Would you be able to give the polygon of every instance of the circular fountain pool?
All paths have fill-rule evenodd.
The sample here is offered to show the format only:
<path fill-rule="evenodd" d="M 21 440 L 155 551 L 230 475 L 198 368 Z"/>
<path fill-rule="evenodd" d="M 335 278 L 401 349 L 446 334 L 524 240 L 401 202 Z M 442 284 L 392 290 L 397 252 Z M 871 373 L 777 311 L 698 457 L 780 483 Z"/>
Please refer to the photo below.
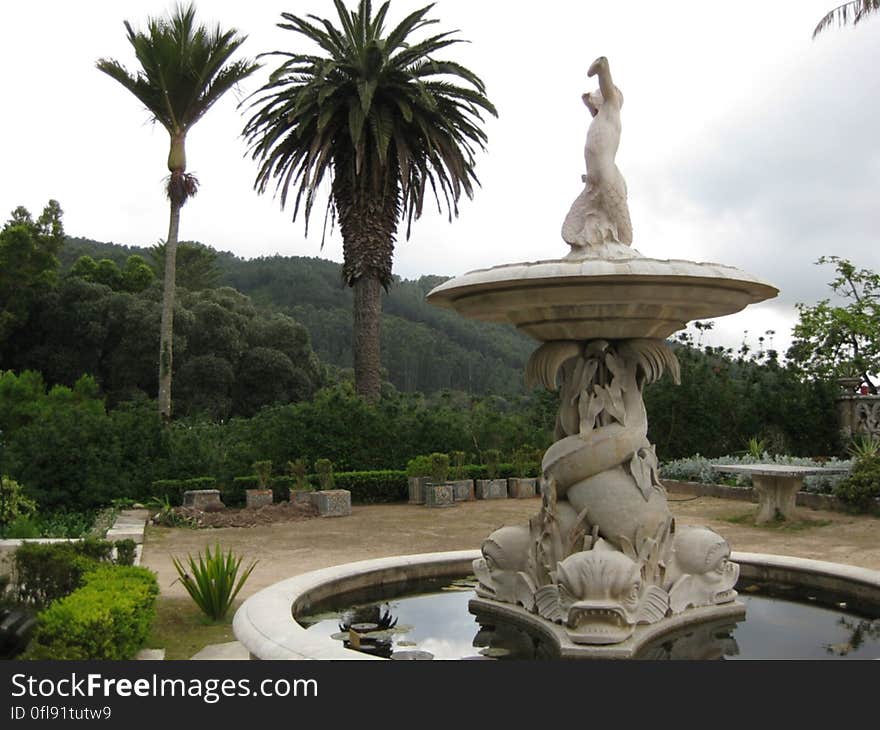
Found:
<path fill-rule="evenodd" d="M 470 606 L 476 583 L 474 577 L 430 580 L 408 586 L 403 594 L 393 585 L 340 595 L 312 607 L 312 612 L 298 616 L 298 622 L 313 635 L 339 642 L 343 647 L 390 659 L 558 659 L 557 648 L 543 637 L 485 614 L 475 613 Z M 738 586 L 747 617 L 746 621 L 718 620 L 694 625 L 666 635 L 645 646 L 634 658 L 641 659 L 840 659 L 880 658 L 880 617 L 848 610 L 848 605 L 822 593 L 793 587 L 744 581 Z"/>

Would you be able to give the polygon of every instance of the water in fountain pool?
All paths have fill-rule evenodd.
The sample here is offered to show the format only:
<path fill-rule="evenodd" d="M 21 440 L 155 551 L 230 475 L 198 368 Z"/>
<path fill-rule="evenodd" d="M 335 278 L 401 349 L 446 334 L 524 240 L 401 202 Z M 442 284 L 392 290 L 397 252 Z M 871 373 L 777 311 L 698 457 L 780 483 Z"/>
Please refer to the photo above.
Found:
<path fill-rule="evenodd" d="M 469 612 L 468 603 L 474 596 L 475 581 L 470 577 L 371 589 L 369 593 L 350 593 L 338 596 L 295 618 L 312 633 L 336 639 L 351 648 L 394 659 L 554 659 L 554 646 L 518 627 Z M 853 607 L 812 591 L 804 592 L 787 586 L 747 584 L 739 585 L 740 599 L 746 606 L 746 619 L 738 623 L 727 620 L 699 624 L 661 638 L 641 650 L 637 659 L 880 659 L 880 619 L 877 614 L 853 611 Z"/>

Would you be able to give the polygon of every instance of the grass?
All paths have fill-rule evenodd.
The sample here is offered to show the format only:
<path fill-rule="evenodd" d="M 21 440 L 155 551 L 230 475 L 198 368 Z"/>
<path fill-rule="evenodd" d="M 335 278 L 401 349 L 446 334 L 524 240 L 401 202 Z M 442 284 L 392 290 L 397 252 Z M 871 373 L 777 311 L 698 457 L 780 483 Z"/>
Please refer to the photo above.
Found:
<path fill-rule="evenodd" d="M 186 660 L 208 645 L 213 644 L 225 643 L 235 640 L 232 628 L 233 610 L 225 621 L 210 622 L 190 598 L 160 598 L 156 604 L 156 614 L 145 648 L 164 648 L 166 660 Z"/>
<path fill-rule="evenodd" d="M 755 522 L 758 510 L 753 508 L 747 512 L 720 518 L 724 521 L 729 523 L 772 530 L 790 531 L 794 532 L 831 525 L 833 521 L 825 519 L 814 519 L 802 517 L 800 519 L 792 520 L 777 519 L 757 526 Z"/>

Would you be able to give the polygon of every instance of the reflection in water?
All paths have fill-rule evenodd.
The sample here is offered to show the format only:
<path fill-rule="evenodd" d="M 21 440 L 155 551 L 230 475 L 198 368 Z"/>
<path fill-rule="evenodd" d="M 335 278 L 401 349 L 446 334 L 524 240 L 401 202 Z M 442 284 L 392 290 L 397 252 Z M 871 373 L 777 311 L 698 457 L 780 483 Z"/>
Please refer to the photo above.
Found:
<path fill-rule="evenodd" d="M 559 658 L 555 645 L 540 635 L 488 616 L 470 614 L 468 604 L 474 596 L 473 578 L 412 583 L 339 596 L 313 608 L 310 614 L 296 617 L 310 632 L 339 640 L 346 646 L 390 659 L 465 659 L 538 660 Z M 699 659 L 880 659 L 880 621 L 860 616 L 830 598 L 804 594 L 805 603 L 761 595 L 765 591 L 789 597 L 794 594 L 789 588 L 741 586 L 740 598 L 746 605 L 746 620 L 737 623 L 729 618 L 692 626 L 678 632 L 662 636 L 642 649 L 637 658 L 656 660 Z"/>

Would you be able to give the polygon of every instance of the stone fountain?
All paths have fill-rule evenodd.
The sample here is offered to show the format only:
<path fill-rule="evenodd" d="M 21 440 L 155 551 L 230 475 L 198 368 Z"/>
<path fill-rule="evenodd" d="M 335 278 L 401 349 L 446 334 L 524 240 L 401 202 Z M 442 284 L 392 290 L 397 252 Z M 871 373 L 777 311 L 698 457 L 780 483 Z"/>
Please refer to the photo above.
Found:
<path fill-rule="evenodd" d="M 541 342 L 526 367 L 526 382 L 561 391 L 554 442 L 542 460 L 542 506 L 527 525 L 502 527 L 487 538 L 472 568 L 480 582 L 471 610 L 500 616 L 555 635 L 564 656 L 633 656 L 650 638 L 687 624 L 745 615 L 734 588 L 740 572 L 723 537 L 706 527 L 677 527 L 668 507 L 654 446 L 648 441 L 643 389 L 666 372 L 678 382 L 680 365 L 665 339 L 694 320 L 730 314 L 778 294 L 778 289 L 735 268 L 717 264 L 647 258 L 634 249 L 625 182 L 614 160 L 620 139 L 622 94 L 613 82 L 608 61 L 602 56 L 591 65 L 587 75 L 598 77 L 599 89 L 581 96 L 592 116 L 586 139 L 584 186 L 565 219 L 561 233 L 571 252 L 559 259 L 504 265 L 465 274 L 440 285 L 428 294 L 428 301 L 476 319 L 509 323 Z"/>

